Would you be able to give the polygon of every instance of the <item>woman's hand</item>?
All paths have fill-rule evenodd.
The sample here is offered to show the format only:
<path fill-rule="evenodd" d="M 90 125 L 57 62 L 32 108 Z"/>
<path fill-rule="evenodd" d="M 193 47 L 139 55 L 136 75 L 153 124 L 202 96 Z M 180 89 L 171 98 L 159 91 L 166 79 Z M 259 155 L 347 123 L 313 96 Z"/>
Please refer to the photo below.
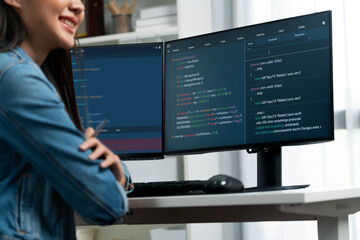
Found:
<path fill-rule="evenodd" d="M 103 160 L 100 165 L 102 168 L 106 168 L 110 167 L 110 169 L 114 175 L 116 179 L 121 185 L 125 187 L 125 177 L 124 177 L 122 165 L 120 161 L 120 158 L 110 150 L 96 138 L 92 136 L 95 134 L 93 133 L 95 133 L 93 128 L 90 127 L 85 130 L 85 136 L 87 139 L 80 146 L 80 150 L 84 151 L 90 149 L 94 150 L 93 151 L 89 156 L 89 160 L 93 161 L 100 158 L 105 160 Z"/>

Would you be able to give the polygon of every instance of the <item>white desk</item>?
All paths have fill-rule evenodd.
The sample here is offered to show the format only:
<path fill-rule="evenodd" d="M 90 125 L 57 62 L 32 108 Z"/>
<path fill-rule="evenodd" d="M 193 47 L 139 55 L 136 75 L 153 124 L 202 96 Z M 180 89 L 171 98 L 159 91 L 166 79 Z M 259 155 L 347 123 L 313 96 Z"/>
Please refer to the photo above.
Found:
<path fill-rule="evenodd" d="M 129 205 L 132 213 L 124 219 L 124 224 L 154 224 L 179 223 L 232 222 L 275 221 L 310 220 L 317 220 L 318 224 L 318 232 L 319 240 L 349 240 L 349 232 L 348 215 L 360 211 L 360 188 L 356 188 L 337 190 L 314 190 L 308 189 L 264 192 L 214 195 L 198 195 L 163 197 L 133 198 L 129 199 Z"/>
<path fill-rule="evenodd" d="M 348 215 L 360 211 L 360 188 L 353 188 L 337 190 L 316 190 L 310 188 L 306 189 L 278 191 L 249 193 L 211 195 L 196 195 L 161 197 L 130 198 L 129 203 L 131 214 L 126 216 L 121 223 L 128 224 L 156 224 L 189 223 L 228 222 L 280 221 L 307 220 L 317 220 L 318 224 L 318 232 L 319 240 L 349 240 L 349 232 Z M 81 220 L 77 219 L 77 224 L 82 225 Z"/>

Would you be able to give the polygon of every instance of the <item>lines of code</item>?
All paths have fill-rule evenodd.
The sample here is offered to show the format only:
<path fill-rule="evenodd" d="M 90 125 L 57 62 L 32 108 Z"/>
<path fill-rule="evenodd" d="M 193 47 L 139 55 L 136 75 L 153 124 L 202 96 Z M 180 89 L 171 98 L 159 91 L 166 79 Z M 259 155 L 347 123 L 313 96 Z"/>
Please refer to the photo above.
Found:
<path fill-rule="evenodd" d="M 162 153 L 162 44 L 139 45 L 88 47 L 83 47 L 83 72 L 74 62 L 73 66 L 75 90 L 80 117 L 84 127 L 90 126 L 94 128 L 105 118 L 107 122 L 98 137 L 109 149 L 121 156 L 132 154 Z"/>
<path fill-rule="evenodd" d="M 302 138 L 304 134 L 308 134 L 312 136 L 325 134 L 328 130 L 330 121 L 328 120 L 330 99 L 329 97 L 330 87 L 328 83 L 331 76 L 328 62 L 321 59 L 329 59 L 329 48 L 324 41 L 322 46 L 317 45 L 313 46 L 304 42 L 296 43 L 296 47 L 284 53 L 274 50 L 275 54 L 272 56 L 272 48 L 269 48 L 270 53 L 265 57 L 253 59 L 247 59 L 246 62 L 248 76 L 246 82 L 248 91 L 247 106 L 247 115 L 249 119 L 247 127 L 247 141 L 255 143 L 261 141 L 273 141 L 274 137 L 278 140 L 285 140 L 289 139 L 289 133 L 293 139 Z M 306 60 L 311 58 L 313 61 Z"/>
<path fill-rule="evenodd" d="M 220 48 L 211 48 L 196 50 L 192 51 L 191 55 L 186 53 L 178 54 L 169 60 L 170 65 L 167 68 L 166 74 L 174 80 L 166 85 L 171 92 L 170 98 L 165 104 L 165 110 L 166 114 L 171 113 L 168 121 L 172 121 L 171 128 L 165 129 L 168 137 L 170 133 L 170 141 L 176 141 L 182 144 L 184 148 L 188 148 L 196 146 L 201 147 L 202 141 L 206 141 L 211 146 L 230 144 L 233 140 L 228 139 L 227 135 L 235 137 L 242 134 L 243 128 L 244 109 L 242 104 L 236 103 L 237 96 L 245 91 L 238 81 L 234 81 L 239 69 L 234 55 L 234 61 L 226 64 L 224 68 L 218 64 L 218 61 L 227 61 L 228 55 L 231 54 L 231 46 L 224 45 Z M 235 44 L 241 51 L 242 45 Z M 190 141 L 182 141 L 182 139 L 195 139 Z"/>

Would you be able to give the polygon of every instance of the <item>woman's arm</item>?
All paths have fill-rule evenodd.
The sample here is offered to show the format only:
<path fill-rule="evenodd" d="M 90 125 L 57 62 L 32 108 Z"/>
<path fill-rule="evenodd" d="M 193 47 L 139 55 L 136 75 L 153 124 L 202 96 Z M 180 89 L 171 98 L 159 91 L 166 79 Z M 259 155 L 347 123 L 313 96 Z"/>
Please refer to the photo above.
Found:
<path fill-rule="evenodd" d="M 131 178 L 128 171 L 125 171 L 124 172 L 124 168 L 127 170 L 126 167 L 119 157 L 110 150 L 103 144 L 102 144 L 100 140 L 94 137 L 95 132 L 93 128 L 90 127 L 85 130 L 86 141 L 80 145 L 80 150 L 85 151 L 91 149 L 94 151 L 88 156 L 89 160 L 93 161 L 97 159 L 103 159 L 103 161 L 99 167 L 106 168 L 110 167 L 110 169 L 114 175 L 116 179 L 126 190 L 130 190 Z"/>

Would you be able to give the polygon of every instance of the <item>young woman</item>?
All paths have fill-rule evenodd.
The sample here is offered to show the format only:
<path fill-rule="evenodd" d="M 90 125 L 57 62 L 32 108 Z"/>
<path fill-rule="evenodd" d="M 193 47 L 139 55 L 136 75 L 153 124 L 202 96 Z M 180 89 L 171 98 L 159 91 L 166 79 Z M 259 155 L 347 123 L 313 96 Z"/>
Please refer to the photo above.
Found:
<path fill-rule="evenodd" d="M 100 141 L 93 137 L 94 129 L 88 128 L 83 135 L 76 105 L 68 50 L 74 46 L 74 35 L 84 16 L 84 6 L 80 0 L 0 0 L 0 239 L 13 240 L 35 239 L 39 240 L 66 239 L 75 239 L 74 210 L 83 216 L 88 222 L 96 224 L 110 224 L 122 217 L 127 210 L 127 199 L 125 189 L 129 186 L 130 177 L 127 170 L 118 157 L 103 145 Z"/>

